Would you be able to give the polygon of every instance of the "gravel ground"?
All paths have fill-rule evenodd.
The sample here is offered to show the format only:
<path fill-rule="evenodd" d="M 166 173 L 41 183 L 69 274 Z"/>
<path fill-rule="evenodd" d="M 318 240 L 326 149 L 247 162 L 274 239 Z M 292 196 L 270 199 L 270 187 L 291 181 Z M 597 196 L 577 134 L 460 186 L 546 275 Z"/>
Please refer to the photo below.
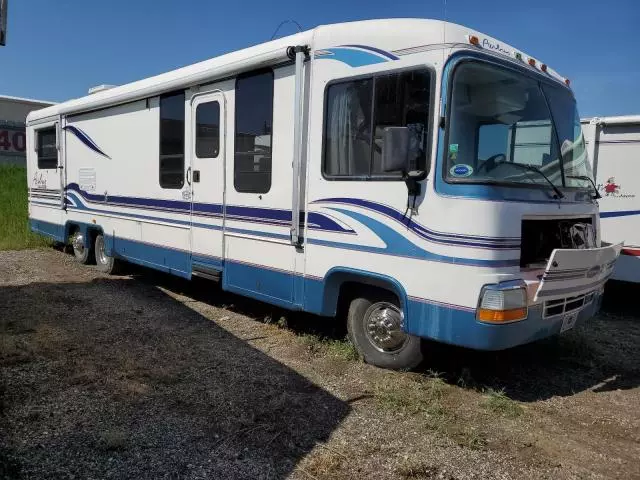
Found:
<path fill-rule="evenodd" d="M 74 263 L 72 258 L 53 249 L 0 253 L 0 478 L 397 478 L 401 479 L 640 478 L 640 319 L 626 313 L 603 313 L 592 324 L 560 338 L 500 353 L 488 354 L 432 345 L 421 373 L 400 373 L 378 370 L 342 354 L 342 327 L 327 319 L 286 313 L 263 304 L 220 292 L 213 283 L 185 281 L 147 270 L 131 268 L 128 276 L 108 277 Z"/>

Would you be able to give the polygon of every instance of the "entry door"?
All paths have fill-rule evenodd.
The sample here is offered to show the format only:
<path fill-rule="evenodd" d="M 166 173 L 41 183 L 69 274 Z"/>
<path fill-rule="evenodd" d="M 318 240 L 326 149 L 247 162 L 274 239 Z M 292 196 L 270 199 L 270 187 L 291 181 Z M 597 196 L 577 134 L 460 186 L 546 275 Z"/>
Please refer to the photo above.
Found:
<path fill-rule="evenodd" d="M 57 206 L 61 207 L 65 206 L 62 200 L 64 196 L 62 191 L 64 186 L 64 154 L 62 150 L 63 140 L 63 131 L 60 127 L 60 121 L 43 125 L 34 127 L 33 148 L 35 161 L 32 166 L 34 172 L 30 181 L 30 186 L 32 190 L 47 196 L 47 203 L 51 203 L 55 202 Z"/>
<path fill-rule="evenodd" d="M 191 160 L 187 173 L 187 180 L 191 185 L 191 246 L 193 270 L 196 274 L 214 275 L 221 270 L 223 254 L 223 209 L 225 185 L 224 173 L 225 153 L 225 100 L 222 91 L 194 95 L 191 102 L 190 154 Z"/>

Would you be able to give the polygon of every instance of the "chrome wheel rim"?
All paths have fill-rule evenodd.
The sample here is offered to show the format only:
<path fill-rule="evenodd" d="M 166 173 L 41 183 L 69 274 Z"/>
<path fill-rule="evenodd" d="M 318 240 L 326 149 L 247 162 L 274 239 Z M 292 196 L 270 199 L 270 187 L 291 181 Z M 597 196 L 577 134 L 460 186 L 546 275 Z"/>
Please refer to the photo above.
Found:
<path fill-rule="evenodd" d="M 363 317 L 365 333 L 369 341 L 378 351 L 386 353 L 398 351 L 403 348 L 409 338 L 407 334 L 402 330 L 403 320 L 403 313 L 398 307 L 388 302 L 379 302 L 370 306 Z"/>
<path fill-rule="evenodd" d="M 85 249 L 84 244 L 84 240 L 83 236 L 80 232 L 76 232 L 73 236 L 71 241 L 74 252 L 76 255 L 81 256 L 84 254 Z"/>
<path fill-rule="evenodd" d="M 95 253 L 96 259 L 100 264 L 104 265 L 108 264 L 108 257 L 105 252 L 104 241 L 103 237 L 98 237 L 96 240 L 95 249 Z"/>

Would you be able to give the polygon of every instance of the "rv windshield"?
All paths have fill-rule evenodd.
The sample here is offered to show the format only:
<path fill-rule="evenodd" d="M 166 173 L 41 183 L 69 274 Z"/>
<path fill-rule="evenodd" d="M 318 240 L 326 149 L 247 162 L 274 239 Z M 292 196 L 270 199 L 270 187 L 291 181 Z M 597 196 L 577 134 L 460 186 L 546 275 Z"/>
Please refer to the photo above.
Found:
<path fill-rule="evenodd" d="M 593 177 L 587 157 L 574 98 L 566 88 L 549 86 L 517 72 L 487 64 L 468 62 L 455 69 L 446 148 L 445 177 L 447 181 L 498 184 L 521 184 L 563 187 L 588 187 L 588 182 L 574 177 Z"/>

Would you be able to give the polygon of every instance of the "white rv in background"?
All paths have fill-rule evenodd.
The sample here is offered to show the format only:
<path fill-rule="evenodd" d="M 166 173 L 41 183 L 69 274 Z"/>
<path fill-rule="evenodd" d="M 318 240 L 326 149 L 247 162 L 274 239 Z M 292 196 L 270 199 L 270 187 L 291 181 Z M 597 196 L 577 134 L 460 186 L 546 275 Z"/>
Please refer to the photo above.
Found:
<path fill-rule="evenodd" d="M 29 215 L 32 229 L 61 242 L 72 242 L 77 259 L 110 273 L 117 261 L 125 260 L 184 277 L 199 276 L 221 282 L 221 288 L 280 306 L 327 316 L 345 314 L 351 340 L 367 362 L 390 368 L 411 368 L 422 358 L 420 337 L 487 351 L 503 349 L 563 332 L 597 313 L 603 290 L 621 246 L 600 246 L 597 203 L 574 97 L 566 80 L 545 64 L 505 43 L 462 26 L 433 20 L 393 19 L 326 25 L 122 86 L 110 88 L 33 113 L 28 118 Z"/>
<path fill-rule="evenodd" d="M 597 186 L 602 197 L 600 201 L 601 235 L 603 241 L 613 243 L 624 242 L 624 246 L 615 267 L 612 278 L 617 280 L 640 283 L 640 115 L 626 116 L 598 117 L 583 119 L 582 124 L 589 156 L 593 162 Z"/>

